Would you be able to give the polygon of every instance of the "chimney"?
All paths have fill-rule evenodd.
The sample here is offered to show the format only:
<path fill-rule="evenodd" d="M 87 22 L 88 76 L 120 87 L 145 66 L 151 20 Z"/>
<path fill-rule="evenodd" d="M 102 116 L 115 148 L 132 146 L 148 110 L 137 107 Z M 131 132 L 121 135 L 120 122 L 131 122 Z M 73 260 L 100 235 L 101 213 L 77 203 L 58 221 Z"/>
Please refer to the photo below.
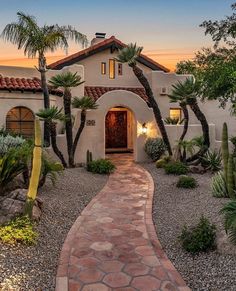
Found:
<path fill-rule="evenodd" d="M 91 42 L 91 46 L 92 46 L 102 41 L 104 41 L 106 34 L 107 33 L 102 33 L 96 32 L 95 34 L 95 38 L 93 38 Z"/>

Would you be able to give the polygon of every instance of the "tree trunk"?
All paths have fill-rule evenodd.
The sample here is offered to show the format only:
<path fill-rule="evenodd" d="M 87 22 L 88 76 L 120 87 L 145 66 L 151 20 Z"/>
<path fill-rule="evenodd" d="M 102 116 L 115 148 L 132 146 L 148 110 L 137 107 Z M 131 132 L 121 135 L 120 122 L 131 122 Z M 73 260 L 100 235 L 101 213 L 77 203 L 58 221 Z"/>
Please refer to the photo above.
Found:
<path fill-rule="evenodd" d="M 166 145 L 169 155 L 172 155 L 172 151 L 169 140 L 164 124 L 159 107 L 155 99 L 151 88 L 147 79 L 144 75 L 142 70 L 135 65 L 130 65 L 132 68 L 135 75 L 144 88 L 148 99 L 149 104 L 153 110 L 156 121 L 157 124 L 161 133 L 163 140 Z"/>
<path fill-rule="evenodd" d="M 183 141 L 186 134 L 188 130 L 189 119 L 189 115 L 187 107 L 185 104 L 180 104 L 181 107 L 183 112 L 184 118 L 184 125 L 182 134 L 179 140 L 182 141 Z"/>
<path fill-rule="evenodd" d="M 194 102 L 189 104 L 189 105 L 191 109 L 194 113 L 197 118 L 200 122 L 202 127 L 203 137 L 203 147 L 195 154 L 189 158 L 187 160 L 188 163 L 197 160 L 206 153 L 210 145 L 209 128 L 208 123 L 205 116 L 201 110 L 200 109 L 196 101 Z"/>
<path fill-rule="evenodd" d="M 66 169 L 67 165 L 67 164 L 63 156 L 63 155 L 57 146 L 56 139 L 56 123 L 52 122 L 50 124 L 50 129 L 51 139 L 52 147 L 54 152 L 58 157 L 60 160 L 62 164 Z"/>
<path fill-rule="evenodd" d="M 49 108 L 50 106 L 49 92 L 48 89 L 46 78 L 46 59 L 44 55 L 42 54 L 43 55 L 39 55 L 39 61 L 38 59 L 39 65 L 39 69 L 38 69 L 41 75 L 41 87 L 43 92 L 44 102 L 44 108 Z M 48 147 L 49 145 L 50 147 L 50 126 L 47 120 L 44 123 L 44 145 Z"/>
<path fill-rule="evenodd" d="M 81 112 L 80 125 L 75 137 L 75 139 L 73 145 L 73 159 L 74 157 L 74 156 L 77 146 L 79 139 L 83 130 L 85 126 L 86 118 L 86 110 L 82 110 Z"/>
<path fill-rule="evenodd" d="M 73 146 L 73 127 L 72 123 L 71 104 L 71 93 L 69 89 L 65 89 L 63 100 L 64 104 L 64 112 L 66 116 L 65 126 L 67 143 L 67 148 L 69 165 L 70 167 L 74 167 L 74 163 Z"/>

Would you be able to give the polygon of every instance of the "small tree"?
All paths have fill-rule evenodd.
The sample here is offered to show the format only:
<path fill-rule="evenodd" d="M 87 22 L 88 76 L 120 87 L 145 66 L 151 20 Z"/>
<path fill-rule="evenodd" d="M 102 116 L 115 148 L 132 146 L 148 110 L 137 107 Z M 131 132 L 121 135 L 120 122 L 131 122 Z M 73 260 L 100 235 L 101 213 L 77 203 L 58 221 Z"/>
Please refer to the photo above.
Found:
<path fill-rule="evenodd" d="M 80 125 L 75 136 L 75 138 L 73 144 L 73 151 L 72 149 L 73 154 L 73 158 L 74 160 L 74 155 L 82 132 L 85 126 L 86 120 L 87 111 L 89 110 L 93 110 L 98 108 L 98 104 L 95 103 L 97 102 L 90 97 L 86 96 L 83 97 L 75 97 L 72 102 L 73 109 L 74 108 L 76 108 L 81 110 L 80 117 Z"/>
<path fill-rule="evenodd" d="M 65 120 L 65 117 L 63 113 L 62 114 L 62 109 L 59 110 L 58 107 L 54 106 L 52 106 L 52 107 L 44 109 L 39 110 L 39 111 L 36 115 L 41 119 L 48 122 L 49 126 L 51 141 L 53 150 L 56 155 L 57 155 L 61 162 L 64 167 L 67 167 L 67 164 L 65 160 L 63 155 L 59 149 L 57 145 L 56 138 L 57 134 L 56 129 L 57 121 L 60 121 Z"/>
<path fill-rule="evenodd" d="M 143 47 L 137 47 L 136 44 L 129 44 L 128 46 L 120 50 L 116 59 L 117 61 L 122 63 L 126 63 L 132 68 L 135 75 L 144 88 L 147 96 L 148 98 L 148 103 L 151 107 L 153 110 L 156 121 L 157 124 L 162 136 L 163 140 L 166 145 L 169 155 L 172 155 L 172 151 L 167 133 L 165 127 L 159 107 L 155 99 L 150 85 L 142 70 L 137 66 L 137 59 L 140 55 L 142 51 Z"/>
<path fill-rule="evenodd" d="M 73 141 L 73 127 L 71 109 L 71 101 L 72 97 L 71 92 L 71 88 L 76 87 L 85 82 L 81 80 L 81 76 L 77 75 L 77 73 L 66 72 L 61 74 L 56 75 L 50 79 L 49 83 L 54 87 L 57 88 L 62 88 L 64 92 L 63 94 L 64 112 L 66 116 L 65 124 L 66 136 L 67 143 L 68 161 L 70 167 L 74 167 Z"/>

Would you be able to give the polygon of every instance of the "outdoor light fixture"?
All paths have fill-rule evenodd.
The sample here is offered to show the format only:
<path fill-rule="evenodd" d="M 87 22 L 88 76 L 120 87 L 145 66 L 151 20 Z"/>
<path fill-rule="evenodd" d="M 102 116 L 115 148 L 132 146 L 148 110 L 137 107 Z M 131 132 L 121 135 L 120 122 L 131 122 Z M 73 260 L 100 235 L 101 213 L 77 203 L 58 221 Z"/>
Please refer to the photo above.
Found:
<path fill-rule="evenodd" d="M 147 132 L 147 125 L 148 124 L 144 123 L 142 125 L 142 134 L 146 134 Z"/>

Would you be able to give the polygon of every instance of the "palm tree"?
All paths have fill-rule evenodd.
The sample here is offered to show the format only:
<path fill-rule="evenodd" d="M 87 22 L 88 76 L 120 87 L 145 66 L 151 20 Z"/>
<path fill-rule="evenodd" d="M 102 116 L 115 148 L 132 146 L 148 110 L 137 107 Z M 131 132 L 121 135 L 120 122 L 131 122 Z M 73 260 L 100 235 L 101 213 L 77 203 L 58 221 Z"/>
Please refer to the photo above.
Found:
<path fill-rule="evenodd" d="M 74 161 L 72 147 L 73 149 L 73 126 L 72 122 L 71 105 L 71 99 L 72 97 L 71 92 L 71 88 L 76 87 L 85 82 L 81 80 L 81 76 L 77 75 L 77 73 L 65 72 L 66 73 L 59 74 L 52 77 L 49 81 L 49 82 L 53 87 L 58 88 L 63 88 L 64 94 L 63 93 L 64 112 L 66 116 L 65 125 L 66 133 L 67 145 L 68 159 L 69 165 L 70 167 L 74 167 Z"/>
<path fill-rule="evenodd" d="M 68 49 L 68 40 L 70 39 L 83 44 L 83 45 L 87 44 L 87 39 L 85 35 L 79 32 L 70 25 L 66 26 L 59 26 L 58 24 L 47 26 L 49 25 L 45 25 L 41 27 L 38 24 L 34 16 L 28 15 L 22 12 L 17 13 L 18 20 L 7 25 L 4 29 L 1 35 L 2 38 L 18 46 L 18 49 L 24 49 L 24 54 L 31 58 L 38 57 L 38 66 L 37 70 L 41 73 L 41 83 L 44 99 L 44 108 L 49 108 L 50 106 L 49 93 L 46 78 L 47 66 L 45 54 L 48 52 L 53 52 L 59 48 Z M 44 136 L 45 145 L 49 145 L 49 131 L 47 123 L 45 123 Z"/>
<path fill-rule="evenodd" d="M 73 147 L 73 158 L 75 153 L 79 139 L 83 130 L 85 126 L 87 110 L 91 110 L 96 109 L 98 108 L 98 104 L 95 103 L 97 102 L 90 97 L 86 96 L 82 97 L 79 97 L 81 98 L 76 97 L 73 99 L 72 104 L 73 107 L 81 110 L 80 121 L 80 125 L 78 129 L 74 140 Z"/>
<path fill-rule="evenodd" d="M 62 163 L 63 167 L 67 167 L 67 164 L 62 154 L 57 145 L 56 138 L 57 134 L 56 129 L 57 121 L 61 121 L 65 120 L 65 117 L 63 113 L 62 112 L 62 107 L 61 109 L 57 109 L 59 108 L 55 106 L 51 106 L 50 108 L 42 109 L 40 109 L 38 113 L 35 114 L 41 119 L 48 122 L 49 126 L 49 132 L 50 134 L 52 147 L 54 152 L 58 157 Z"/>
<path fill-rule="evenodd" d="M 179 102 L 183 102 L 190 107 L 194 114 L 201 124 L 202 128 L 203 136 L 203 145 L 197 153 L 187 159 L 187 162 L 191 162 L 196 160 L 201 156 L 203 156 L 208 149 L 210 145 L 209 131 L 209 127 L 205 116 L 199 107 L 197 100 L 198 92 L 200 92 L 200 83 L 194 80 L 194 78 L 188 78 L 183 82 L 178 82 L 177 84 L 173 85 L 173 91 L 170 97 L 173 100 L 179 100 Z"/>
<path fill-rule="evenodd" d="M 147 96 L 148 98 L 148 102 L 151 107 L 153 110 L 156 121 L 160 131 L 162 135 L 163 140 L 166 145 L 169 155 L 172 155 L 172 152 L 168 136 L 167 134 L 159 107 L 154 97 L 152 90 L 148 81 L 143 72 L 137 65 L 137 59 L 141 53 L 141 52 L 143 48 L 141 47 L 137 47 L 136 44 L 129 44 L 129 45 L 120 50 L 119 51 L 117 58 L 114 59 L 118 61 L 118 62 L 125 63 L 126 63 L 132 68 L 135 75 L 144 88 Z"/>

